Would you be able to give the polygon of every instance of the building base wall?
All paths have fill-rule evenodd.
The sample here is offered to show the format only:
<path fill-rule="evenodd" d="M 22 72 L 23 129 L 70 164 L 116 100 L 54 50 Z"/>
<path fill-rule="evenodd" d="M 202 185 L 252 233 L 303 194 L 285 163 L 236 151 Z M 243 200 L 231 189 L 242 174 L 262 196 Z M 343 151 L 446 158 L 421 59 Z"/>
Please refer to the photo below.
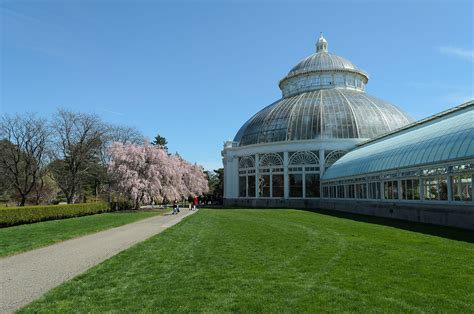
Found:
<path fill-rule="evenodd" d="M 224 206 L 229 207 L 277 208 L 288 208 L 305 209 L 326 210 L 343 212 L 389 218 L 445 226 L 474 230 L 474 206 L 470 205 L 452 204 L 416 203 L 380 202 L 355 200 L 345 201 L 338 200 L 302 199 L 248 199 L 235 198 L 231 199 L 224 199 Z"/>

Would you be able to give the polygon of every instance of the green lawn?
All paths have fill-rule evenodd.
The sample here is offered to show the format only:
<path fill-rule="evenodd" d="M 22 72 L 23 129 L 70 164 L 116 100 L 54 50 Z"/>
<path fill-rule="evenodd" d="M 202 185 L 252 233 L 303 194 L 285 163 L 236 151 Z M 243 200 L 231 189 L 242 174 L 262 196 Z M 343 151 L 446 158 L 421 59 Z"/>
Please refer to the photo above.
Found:
<path fill-rule="evenodd" d="M 5 228 L 0 228 L 0 256 L 10 255 L 26 251 L 87 234 L 119 226 L 162 213 L 162 211 L 140 211 L 136 212 L 121 212 L 107 213 L 81 217 L 41 222 Z"/>
<path fill-rule="evenodd" d="M 106 261 L 82 275 L 51 291 L 42 298 L 23 309 L 24 312 L 157 312 L 164 313 L 187 312 L 378 312 L 435 312 L 474 313 L 474 244 L 386 226 L 296 210 L 202 210 L 179 224 L 150 239 L 131 248 Z"/>

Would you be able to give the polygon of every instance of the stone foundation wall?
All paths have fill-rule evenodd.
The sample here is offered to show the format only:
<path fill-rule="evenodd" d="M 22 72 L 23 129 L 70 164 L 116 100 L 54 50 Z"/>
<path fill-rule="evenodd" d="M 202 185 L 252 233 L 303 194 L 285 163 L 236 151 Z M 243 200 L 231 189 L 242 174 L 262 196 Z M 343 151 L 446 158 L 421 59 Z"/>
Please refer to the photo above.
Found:
<path fill-rule="evenodd" d="M 456 204 L 414 203 L 386 202 L 380 202 L 356 200 L 336 200 L 302 199 L 245 199 L 235 198 L 233 199 L 224 199 L 224 206 L 231 207 L 275 208 L 286 208 L 331 210 L 366 215 L 397 219 L 438 225 L 454 227 L 474 230 L 474 205 Z"/>

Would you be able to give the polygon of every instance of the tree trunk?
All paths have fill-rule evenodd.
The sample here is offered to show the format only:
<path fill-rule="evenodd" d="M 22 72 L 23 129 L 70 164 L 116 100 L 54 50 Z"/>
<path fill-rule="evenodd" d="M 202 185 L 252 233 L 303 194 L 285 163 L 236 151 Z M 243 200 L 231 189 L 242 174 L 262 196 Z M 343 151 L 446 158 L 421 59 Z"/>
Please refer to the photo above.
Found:
<path fill-rule="evenodd" d="M 73 200 L 74 201 L 72 196 L 68 196 L 66 197 L 67 203 L 68 204 L 73 204 Z"/>
<path fill-rule="evenodd" d="M 68 192 L 68 195 L 66 195 L 68 205 L 69 204 L 73 204 L 75 200 L 75 193 L 76 189 L 75 186 L 71 186 Z M 75 183 L 74 181 L 73 184 Z"/>

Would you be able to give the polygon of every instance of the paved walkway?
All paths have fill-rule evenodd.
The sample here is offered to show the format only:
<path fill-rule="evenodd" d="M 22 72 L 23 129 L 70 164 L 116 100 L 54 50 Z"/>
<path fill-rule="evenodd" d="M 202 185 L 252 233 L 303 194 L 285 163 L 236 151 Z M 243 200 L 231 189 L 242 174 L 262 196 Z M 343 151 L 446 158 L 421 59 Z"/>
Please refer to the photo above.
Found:
<path fill-rule="evenodd" d="M 49 290 L 78 275 L 125 249 L 154 235 L 178 223 L 185 217 L 195 213 L 184 209 L 177 215 L 156 216 L 125 225 L 78 238 L 69 240 L 9 257 L 0 259 L 0 313 L 11 313 L 38 298 Z"/>

